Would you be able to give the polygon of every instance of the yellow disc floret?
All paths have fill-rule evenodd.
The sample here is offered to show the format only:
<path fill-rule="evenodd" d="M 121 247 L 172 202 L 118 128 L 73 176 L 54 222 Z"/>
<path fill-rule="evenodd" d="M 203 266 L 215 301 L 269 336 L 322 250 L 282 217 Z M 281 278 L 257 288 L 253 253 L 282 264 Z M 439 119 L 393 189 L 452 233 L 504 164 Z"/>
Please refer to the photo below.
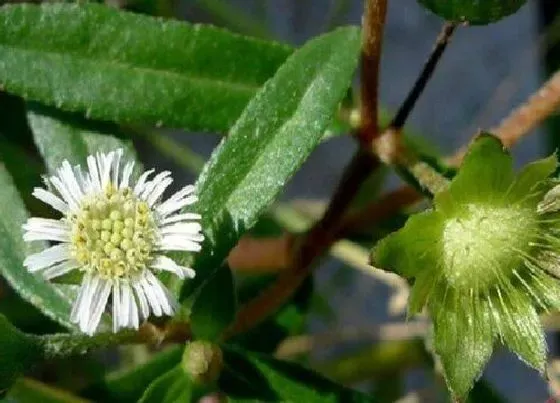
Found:
<path fill-rule="evenodd" d="M 71 251 L 73 258 L 77 260 L 84 271 L 91 271 L 106 279 L 116 279 L 133 275 L 140 272 L 146 268 L 150 260 L 155 243 L 156 226 L 152 214 L 147 203 L 136 196 L 130 188 L 117 189 L 113 184 L 109 184 L 104 191 L 84 199 L 81 203 L 79 212 L 72 214 L 67 217 L 71 225 Z"/>

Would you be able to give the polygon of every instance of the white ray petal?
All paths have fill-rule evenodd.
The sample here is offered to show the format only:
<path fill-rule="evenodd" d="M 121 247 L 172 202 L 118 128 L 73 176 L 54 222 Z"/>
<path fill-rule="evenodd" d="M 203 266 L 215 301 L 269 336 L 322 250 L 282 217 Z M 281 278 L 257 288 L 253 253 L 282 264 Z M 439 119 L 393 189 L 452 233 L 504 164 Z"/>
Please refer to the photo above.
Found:
<path fill-rule="evenodd" d="M 115 153 L 116 152 L 112 151 L 107 154 L 97 153 L 97 162 L 99 167 L 99 171 L 101 184 L 102 189 L 105 189 L 109 182 L 110 178 L 111 169 Z"/>
<path fill-rule="evenodd" d="M 30 272 L 34 272 L 43 269 L 70 258 L 70 254 L 68 244 L 58 244 L 31 255 L 27 257 L 24 261 L 24 265 Z"/>
<path fill-rule="evenodd" d="M 157 246 L 157 250 L 166 251 L 186 251 L 197 252 L 201 250 L 202 246 L 197 242 L 189 240 L 179 237 L 166 237 L 161 240 Z"/>
<path fill-rule="evenodd" d="M 89 178 L 92 185 L 92 188 L 97 191 L 101 191 L 101 184 L 99 175 L 99 171 L 97 165 L 97 161 L 95 157 L 91 155 L 87 157 L 87 162 L 89 173 Z"/>
<path fill-rule="evenodd" d="M 101 280 L 101 284 L 98 288 L 99 292 L 95 294 L 92 299 L 93 309 L 91 313 L 90 319 L 84 332 L 90 335 L 93 335 L 99 324 L 102 315 L 106 307 L 111 290 L 112 289 L 111 282 L 106 280 Z"/>
<path fill-rule="evenodd" d="M 194 194 L 195 188 L 193 185 L 188 185 L 183 188 L 174 194 L 168 199 L 157 207 L 156 210 L 160 216 L 164 217 L 175 211 L 179 210 L 183 207 L 189 204 L 196 202 L 197 198 Z"/>
<path fill-rule="evenodd" d="M 51 192 L 47 190 L 40 188 L 34 188 L 32 195 L 39 200 L 49 205 L 60 212 L 64 214 L 69 210 L 68 204 Z"/>
<path fill-rule="evenodd" d="M 150 207 L 153 207 L 154 205 L 160 198 L 165 191 L 171 184 L 174 181 L 170 178 L 167 178 L 161 182 L 156 186 L 147 199 L 147 202 Z"/>
<path fill-rule="evenodd" d="M 117 189 L 119 185 L 118 180 L 120 166 L 120 162 L 123 154 L 123 150 L 124 149 L 121 148 L 117 149 L 115 155 L 115 159 L 112 168 L 112 179 L 111 179 L 114 185 Z"/>
<path fill-rule="evenodd" d="M 50 181 L 58 192 L 69 206 L 71 210 L 76 210 L 78 207 L 78 201 L 67 188 L 65 184 L 56 176 L 51 176 Z"/>
<path fill-rule="evenodd" d="M 146 180 L 147 180 L 148 176 L 152 174 L 154 171 L 154 169 L 149 169 L 151 170 L 146 171 L 141 175 L 136 184 L 133 190 L 133 193 L 137 195 L 141 194 L 144 188 Z"/>
<path fill-rule="evenodd" d="M 79 267 L 81 265 L 76 261 L 72 260 L 68 260 L 63 262 L 56 265 L 49 267 L 43 271 L 41 273 L 46 280 L 49 280 L 54 278 L 59 277 Z"/>
<path fill-rule="evenodd" d="M 168 171 L 164 171 L 159 173 L 152 179 L 152 180 L 145 183 L 143 191 L 139 194 L 139 197 L 145 200 L 147 200 L 152 191 L 168 177 L 172 173 Z"/>
<path fill-rule="evenodd" d="M 151 265 L 152 268 L 159 270 L 167 271 L 176 274 L 180 279 L 189 278 L 194 278 L 196 273 L 192 268 L 185 267 L 177 264 L 174 260 L 162 255 L 155 258 Z"/>
<path fill-rule="evenodd" d="M 157 278 L 148 270 L 146 273 L 146 279 L 150 284 L 155 295 L 158 300 L 161 307 L 164 313 L 169 316 L 173 315 L 174 310 L 173 306 L 175 305 L 174 300 L 170 298 L 170 295 L 165 292 L 165 288 Z"/>
<path fill-rule="evenodd" d="M 77 202 L 83 197 L 83 192 L 80 186 L 72 168 L 67 159 L 62 164 L 61 168 L 59 170 L 59 176 L 63 179 L 65 183 L 67 188 L 74 197 Z"/>
<path fill-rule="evenodd" d="M 127 295 L 125 289 L 124 284 L 125 283 L 121 284 L 121 305 L 120 320 L 119 320 L 121 328 L 128 327 L 129 322 L 130 304 L 130 300 Z"/>
<path fill-rule="evenodd" d="M 189 222 L 185 223 L 174 223 L 170 225 L 167 225 L 160 227 L 160 234 L 176 234 L 180 235 L 185 234 L 196 235 L 200 235 L 200 231 L 202 230 L 201 224 L 198 222 Z"/>
<path fill-rule="evenodd" d="M 132 280 L 132 286 L 135 292 L 139 302 L 140 308 L 139 313 L 140 311 L 140 316 L 141 320 L 146 320 L 149 316 L 150 311 L 149 309 L 149 305 L 147 301 L 147 298 L 144 292 L 139 279 Z"/>
<path fill-rule="evenodd" d="M 201 215 L 196 213 L 181 213 L 183 214 L 178 214 L 166 217 L 165 219 L 161 220 L 161 221 L 160 225 L 163 226 L 167 224 L 176 223 L 176 222 L 192 220 L 197 220 L 201 219 Z"/>
<path fill-rule="evenodd" d="M 69 242 L 70 238 L 68 231 L 63 232 L 56 230 L 49 230 L 47 231 L 29 231 L 23 234 L 23 239 L 25 242 L 40 241 L 48 241 Z"/>
<path fill-rule="evenodd" d="M 154 291 L 152 286 L 147 280 L 145 276 L 140 280 L 140 285 L 141 285 L 148 302 L 155 316 L 162 316 L 163 312 L 157 295 Z M 146 272 L 146 274 L 148 273 L 150 272 Z"/>
<path fill-rule="evenodd" d="M 83 303 L 86 298 L 88 298 L 88 294 L 91 292 L 91 288 L 93 279 L 92 274 L 86 273 L 82 279 L 82 283 L 78 292 L 77 298 L 72 307 L 70 315 L 70 321 L 74 323 L 78 323 L 79 319 L 79 314 L 82 310 Z"/>
<path fill-rule="evenodd" d="M 127 300 L 128 312 L 128 318 L 127 327 L 131 327 L 136 329 L 139 327 L 138 308 L 136 304 L 132 290 L 128 282 L 124 282 L 122 287 L 123 291 L 123 299 Z"/>
<path fill-rule="evenodd" d="M 113 332 L 117 332 L 121 325 L 121 311 L 122 307 L 121 298 L 120 287 L 120 283 L 118 280 L 113 283 L 112 300 Z"/>
<path fill-rule="evenodd" d="M 120 183 L 119 188 L 122 189 L 128 187 L 132 172 L 133 172 L 134 165 L 134 161 L 132 161 L 127 163 L 124 169 L 121 182 Z"/>

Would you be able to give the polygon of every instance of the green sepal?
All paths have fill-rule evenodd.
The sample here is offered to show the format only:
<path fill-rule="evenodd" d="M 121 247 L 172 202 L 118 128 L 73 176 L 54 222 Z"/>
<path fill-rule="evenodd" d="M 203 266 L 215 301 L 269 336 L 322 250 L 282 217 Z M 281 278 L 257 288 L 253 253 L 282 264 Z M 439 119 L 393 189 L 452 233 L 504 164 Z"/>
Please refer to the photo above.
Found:
<path fill-rule="evenodd" d="M 486 204 L 503 201 L 504 196 L 514 180 L 514 171 L 511 157 L 499 139 L 489 134 L 481 134 L 471 145 L 457 174 L 449 186 L 449 191 L 455 204 L 460 200 L 460 204 L 466 204 L 472 202 L 482 202 Z M 439 208 L 437 197 L 436 204 Z"/>
<path fill-rule="evenodd" d="M 543 272 L 537 272 L 526 280 L 529 286 L 534 292 L 533 298 L 536 304 L 545 310 L 553 311 L 556 310 L 560 310 L 560 287 L 558 282 L 558 278 Z"/>
<path fill-rule="evenodd" d="M 517 176 L 514 182 L 511 186 L 507 194 L 507 198 L 509 202 L 523 201 L 533 205 L 542 199 L 543 195 L 551 188 L 546 179 L 555 172 L 558 166 L 557 158 L 554 154 L 549 157 L 535 161 L 524 166 Z"/>
<path fill-rule="evenodd" d="M 426 304 L 430 295 L 433 290 L 437 285 L 437 279 L 432 276 L 418 276 L 415 280 L 410 292 L 408 303 L 407 317 L 410 318 L 416 314 L 420 313 Z"/>
<path fill-rule="evenodd" d="M 443 217 L 438 211 L 427 211 L 411 216 L 403 228 L 396 232 L 391 234 L 379 242 L 372 253 L 371 261 L 373 266 L 393 271 L 397 274 L 409 278 L 414 276 L 425 269 L 432 270 L 436 268 L 442 252 L 439 242 L 443 228 Z"/>
<path fill-rule="evenodd" d="M 517 292 L 509 292 L 507 297 L 504 296 L 501 301 L 497 301 L 494 305 L 500 311 L 496 318 L 498 322 L 497 326 L 501 331 L 502 342 L 519 357 L 523 361 L 540 372 L 544 373 L 546 358 L 546 343 L 543 330 L 538 315 L 529 298 L 518 290 Z"/>
<path fill-rule="evenodd" d="M 459 296 L 451 289 L 438 289 L 439 295 L 431 299 L 430 310 L 434 323 L 434 344 L 436 352 L 439 356 L 443 365 L 446 382 L 453 395 L 458 398 L 465 398 L 474 383 L 481 375 L 485 365 L 492 354 L 494 338 L 490 314 L 484 305 L 479 303 L 474 299 L 464 302 L 465 296 Z"/>

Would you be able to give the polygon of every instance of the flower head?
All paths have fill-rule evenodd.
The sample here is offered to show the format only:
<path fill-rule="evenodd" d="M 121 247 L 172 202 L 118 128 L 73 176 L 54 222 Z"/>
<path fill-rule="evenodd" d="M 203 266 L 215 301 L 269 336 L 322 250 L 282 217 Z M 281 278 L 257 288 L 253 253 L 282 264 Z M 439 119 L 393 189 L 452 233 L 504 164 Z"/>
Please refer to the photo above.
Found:
<path fill-rule="evenodd" d="M 373 265 L 389 269 L 414 281 L 409 302 L 409 313 L 414 314 L 427 307 L 434 324 L 434 347 L 441 359 L 447 383 L 456 396 L 464 396 L 481 373 L 493 350 L 493 343 L 498 340 L 515 352 L 525 362 L 542 372 L 545 364 L 546 346 L 538 312 L 560 308 L 560 284 L 557 279 L 560 273 L 560 192 L 555 181 L 549 178 L 557 166 L 556 157 L 551 157 L 529 164 L 516 176 L 513 170 L 511 158 L 496 138 L 483 134 L 471 147 L 458 173 L 447 189 L 435 195 L 433 210 L 411 216 L 404 228 L 382 240 L 374 249 Z"/>
<path fill-rule="evenodd" d="M 199 214 L 181 212 L 182 208 L 195 203 L 194 186 L 186 186 L 163 202 L 162 194 L 172 182 L 169 172 L 162 172 L 149 179 L 154 170 L 145 171 L 134 184 L 132 180 L 134 162 L 128 162 L 121 171 L 122 148 L 107 154 L 100 153 L 87 158 L 87 172 L 79 166 L 73 167 L 65 160 L 55 176 L 45 179 L 46 188 L 35 188 L 33 195 L 62 213 L 61 219 L 31 218 L 23 225 L 25 241 L 48 241 L 56 243 L 41 252 L 26 257 L 24 264 L 30 272 L 41 274 L 47 280 L 54 279 L 74 270 L 82 271 L 83 277 L 77 298 L 73 305 L 70 318 L 85 333 L 94 334 L 111 296 L 114 331 L 127 327 L 135 328 L 152 313 L 157 316 L 173 314 L 176 304 L 173 297 L 154 274 L 163 271 L 171 272 L 181 278 L 192 278 L 195 273 L 191 268 L 181 266 L 163 254 L 168 251 L 200 251 L 202 238 Z"/>

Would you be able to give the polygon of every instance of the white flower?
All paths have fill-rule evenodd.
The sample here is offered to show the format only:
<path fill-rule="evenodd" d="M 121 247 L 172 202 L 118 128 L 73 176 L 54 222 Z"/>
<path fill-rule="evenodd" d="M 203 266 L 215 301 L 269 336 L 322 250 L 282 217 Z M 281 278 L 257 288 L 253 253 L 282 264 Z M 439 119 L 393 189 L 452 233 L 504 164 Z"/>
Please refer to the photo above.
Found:
<path fill-rule="evenodd" d="M 71 167 L 68 161 L 63 162 L 56 175 L 45 180 L 47 189 L 35 188 L 33 195 L 62 213 L 61 219 L 31 218 L 23 225 L 25 241 L 53 241 L 58 243 L 26 258 L 24 264 L 31 273 L 39 273 L 48 280 L 61 276 L 73 270 L 83 271 L 83 279 L 69 319 L 78 325 L 80 330 L 90 335 L 94 333 L 111 296 L 113 331 L 127 327 L 135 328 L 152 313 L 156 316 L 172 315 L 177 305 L 170 293 L 154 274 L 161 271 L 171 272 L 181 278 L 192 278 L 195 274 L 191 268 L 181 266 L 162 253 L 169 251 L 200 251 L 203 238 L 198 214 L 180 212 L 183 208 L 196 202 L 193 186 L 186 186 L 166 200 L 161 200 L 164 192 L 171 183 L 170 172 L 162 172 L 149 179 L 154 170 L 145 171 L 134 184 L 131 180 L 134 162 L 128 162 L 121 171 L 120 166 L 123 151 L 119 149 L 108 154 L 98 153 L 87 158 L 88 171 L 84 173 L 80 166 Z"/>

